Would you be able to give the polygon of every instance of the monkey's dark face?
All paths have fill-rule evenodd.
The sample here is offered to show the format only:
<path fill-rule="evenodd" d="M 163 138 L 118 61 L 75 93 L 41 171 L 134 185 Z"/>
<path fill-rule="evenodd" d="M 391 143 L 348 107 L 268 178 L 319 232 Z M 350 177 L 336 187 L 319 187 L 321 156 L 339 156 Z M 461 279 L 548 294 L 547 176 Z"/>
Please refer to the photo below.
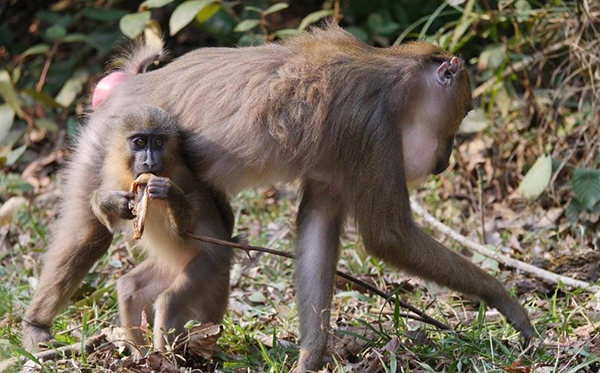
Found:
<path fill-rule="evenodd" d="M 129 135 L 127 139 L 133 160 L 133 167 L 134 179 L 143 173 L 152 173 L 156 175 L 161 172 L 163 165 L 163 156 L 167 145 L 168 139 L 167 135 L 150 131 L 139 131 Z"/>

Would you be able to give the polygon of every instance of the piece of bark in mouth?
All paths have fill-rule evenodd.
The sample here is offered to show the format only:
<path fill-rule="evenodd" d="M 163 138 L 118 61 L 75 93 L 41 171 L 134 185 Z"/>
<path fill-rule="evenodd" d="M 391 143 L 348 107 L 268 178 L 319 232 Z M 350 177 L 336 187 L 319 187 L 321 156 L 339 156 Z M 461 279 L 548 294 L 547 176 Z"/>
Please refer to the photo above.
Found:
<path fill-rule="evenodd" d="M 134 201 L 132 201 L 131 206 L 132 211 L 135 216 L 133 220 L 133 226 L 134 232 L 133 237 L 137 240 L 141 239 L 143 234 L 149 198 L 146 186 L 149 180 L 155 177 L 155 175 L 148 173 L 143 173 L 133 183 L 131 187 L 131 192 L 135 193 L 136 197 Z"/>

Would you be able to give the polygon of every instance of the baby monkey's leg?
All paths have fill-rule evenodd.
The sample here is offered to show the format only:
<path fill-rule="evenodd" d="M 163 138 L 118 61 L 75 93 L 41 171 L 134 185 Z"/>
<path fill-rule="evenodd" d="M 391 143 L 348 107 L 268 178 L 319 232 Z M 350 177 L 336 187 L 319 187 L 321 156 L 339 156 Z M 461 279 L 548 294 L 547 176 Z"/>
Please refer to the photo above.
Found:
<path fill-rule="evenodd" d="M 121 324 L 124 327 L 126 336 L 130 345 L 129 347 L 132 353 L 137 356 L 145 354 L 143 335 L 140 328 L 142 321 L 142 312 L 146 313 L 147 320 L 152 320 L 154 314 L 153 303 L 162 292 L 172 283 L 174 276 L 162 273 L 157 266 L 154 259 L 148 259 L 127 274 L 119 279 L 117 284 L 118 292 L 119 309 Z"/>
<path fill-rule="evenodd" d="M 221 322 L 227 306 L 229 290 L 229 263 L 231 255 L 231 249 L 207 245 L 212 247 L 203 251 L 189 263 L 175 279 L 169 288 L 160 295 L 155 304 L 154 335 L 154 348 L 163 349 L 174 340 L 185 332 L 184 325 L 190 320 L 217 323 Z M 167 334 L 171 329 L 175 331 L 174 335 Z"/>

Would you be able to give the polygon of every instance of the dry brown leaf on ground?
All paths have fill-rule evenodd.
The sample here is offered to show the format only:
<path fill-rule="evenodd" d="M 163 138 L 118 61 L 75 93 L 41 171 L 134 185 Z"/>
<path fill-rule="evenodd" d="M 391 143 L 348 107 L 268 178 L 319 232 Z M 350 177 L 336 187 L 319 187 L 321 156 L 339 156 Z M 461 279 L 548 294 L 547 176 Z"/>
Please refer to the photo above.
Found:
<path fill-rule="evenodd" d="M 385 352 L 390 352 L 391 354 L 395 354 L 401 342 L 395 337 L 394 337 L 382 348 L 377 351 L 381 356 L 381 359 L 375 358 L 371 363 L 371 364 L 366 371 L 368 373 L 375 373 L 379 371 L 381 367 L 382 362 L 386 364 L 386 366 L 390 358 L 390 354 L 386 354 Z"/>
<path fill-rule="evenodd" d="M 189 354 L 203 357 L 205 359 L 209 359 L 214 354 L 216 347 L 216 343 L 222 332 L 222 326 L 219 324 L 214 324 L 209 322 L 195 326 L 190 329 L 187 337 L 183 341 Z"/>
<path fill-rule="evenodd" d="M 363 348 L 367 345 L 369 340 L 375 341 L 379 338 L 376 333 L 366 327 L 347 327 L 334 332 L 328 343 L 328 350 L 330 354 L 338 360 L 344 361 L 348 359 L 348 357 L 354 357 L 358 356 Z M 356 335 L 363 337 L 361 338 L 354 335 Z M 352 334 L 343 333 L 348 332 Z"/>

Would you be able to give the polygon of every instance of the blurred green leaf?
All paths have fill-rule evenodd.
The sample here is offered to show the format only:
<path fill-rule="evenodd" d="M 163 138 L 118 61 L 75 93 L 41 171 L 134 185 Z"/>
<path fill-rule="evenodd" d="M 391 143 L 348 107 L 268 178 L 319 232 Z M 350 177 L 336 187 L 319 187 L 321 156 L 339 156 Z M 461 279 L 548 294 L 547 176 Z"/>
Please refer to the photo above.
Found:
<path fill-rule="evenodd" d="M 72 33 L 67 35 L 66 35 L 62 41 L 64 43 L 83 42 L 89 43 L 90 39 L 85 35 L 80 33 Z"/>
<path fill-rule="evenodd" d="M 11 75 L 11 81 L 16 85 L 19 81 L 21 77 L 22 73 L 22 69 L 23 65 L 21 64 L 19 64 L 12 70 Z"/>
<path fill-rule="evenodd" d="M 59 128 L 56 122 L 53 120 L 46 118 L 40 118 L 35 121 L 35 125 L 40 128 L 45 128 L 51 132 L 57 132 Z"/>
<path fill-rule="evenodd" d="M 486 129 L 490 124 L 489 120 L 485 114 L 482 110 L 471 110 L 463 120 L 459 128 L 458 132 L 464 134 L 477 133 L 482 131 Z"/>
<path fill-rule="evenodd" d="M 11 166 L 15 164 L 25 151 L 27 147 L 26 145 L 22 145 L 9 153 L 6 158 L 6 166 Z"/>
<path fill-rule="evenodd" d="M 289 7 L 290 6 L 286 3 L 276 3 L 263 12 L 262 11 L 263 16 L 266 16 L 280 11 L 285 9 Z"/>
<path fill-rule="evenodd" d="M 297 36 L 300 32 L 296 29 L 288 28 L 286 29 L 282 29 L 276 31 L 272 34 L 279 38 L 284 39 Z"/>
<path fill-rule="evenodd" d="M 56 97 L 55 101 L 63 107 L 67 107 L 71 105 L 77 96 L 81 91 L 89 76 L 87 70 L 83 69 L 78 69 L 65 83 Z"/>
<path fill-rule="evenodd" d="M 298 30 L 301 31 L 305 30 L 309 25 L 317 22 L 320 20 L 333 14 L 333 10 L 321 10 L 312 13 L 308 15 L 303 19 L 298 27 Z"/>
<path fill-rule="evenodd" d="M 197 15 L 200 11 L 210 4 L 214 2 L 214 0 L 194 0 L 190 1 L 187 1 L 179 5 L 175 10 L 171 16 L 169 23 L 170 31 L 170 35 L 173 36 L 174 35 L 190 23 Z"/>
<path fill-rule="evenodd" d="M 377 33 L 378 28 L 382 25 L 384 21 L 382 16 L 378 13 L 372 13 L 368 15 L 367 24 L 369 28 L 372 33 Z"/>
<path fill-rule="evenodd" d="M 353 26 L 349 26 L 346 30 L 352 34 L 355 37 L 360 40 L 364 42 L 368 42 L 369 40 L 369 36 L 367 32 L 363 29 L 359 27 Z"/>
<path fill-rule="evenodd" d="M 373 33 L 378 35 L 387 36 L 399 30 L 400 25 L 392 21 L 386 21 L 382 15 L 378 13 L 371 13 L 368 18 L 367 23 L 370 29 Z"/>
<path fill-rule="evenodd" d="M 252 33 L 249 34 L 247 33 L 241 36 L 238 40 L 236 44 L 239 46 L 253 46 L 260 45 L 264 44 L 264 39 L 261 35 Z"/>
<path fill-rule="evenodd" d="M 14 111 L 22 118 L 24 114 L 21 107 L 21 101 L 17 93 L 14 88 L 11 80 L 8 71 L 4 70 L 0 70 L 0 95 L 7 104 L 11 106 Z"/>
<path fill-rule="evenodd" d="M 500 67 L 503 63 L 507 55 L 506 46 L 503 44 L 494 44 L 486 47 L 482 53 L 480 53 L 478 61 L 478 68 L 481 70 L 485 70 L 489 69 L 494 71 Z"/>
<path fill-rule="evenodd" d="M 7 133 L 0 143 L 0 156 L 6 156 L 12 149 L 15 145 L 23 136 L 26 133 L 27 127 L 24 123 L 15 121 L 12 126 L 8 134 Z"/>
<path fill-rule="evenodd" d="M 378 28 L 377 33 L 384 36 L 388 36 L 394 33 L 400 29 L 400 25 L 394 22 L 388 22 L 383 24 Z"/>
<path fill-rule="evenodd" d="M 537 199 L 544 191 L 549 184 L 552 172 L 552 158 L 548 155 L 541 155 L 536 161 L 524 177 L 519 186 L 520 193 L 525 197 L 531 199 Z"/>
<path fill-rule="evenodd" d="M 139 7 L 141 9 L 148 9 L 159 8 L 164 6 L 173 2 L 175 0 L 147 0 L 143 2 L 142 2 Z"/>
<path fill-rule="evenodd" d="M 22 53 L 20 54 L 20 58 L 23 58 L 27 56 L 45 53 L 49 51 L 51 47 L 47 44 L 38 44 L 29 48 Z"/>
<path fill-rule="evenodd" d="M 221 8 L 221 4 L 219 3 L 212 3 L 207 6 L 199 12 L 195 18 L 197 22 L 202 23 L 206 22 L 209 19 L 215 15 Z"/>
<path fill-rule="evenodd" d="M 10 105 L 6 104 L 0 104 L 0 143 L 2 143 L 9 132 L 11 128 L 14 121 L 15 112 Z"/>
<path fill-rule="evenodd" d="M 151 14 L 150 11 L 143 11 L 145 12 L 140 12 L 126 15 L 121 18 L 120 23 L 120 28 L 123 34 L 132 39 L 134 39 L 141 34 L 145 27 L 147 22 L 150 18 Z"/>
<path fill-rule="evenodd" d="M 600 200 L 600 170 L 596 169 L 580 168 L 574 170 L 572 180 L 572 184 L 575 195 L 575 198 L 589 210 L 591 211 Z"/>
<path fill-rule="evenodd" d="M 244 7 L 244 10 L 254 12 L 261 13 L 263 12 L 261 8 L 254 6 L 248 6 Z"/>
<path fill-rule="evenodd" d="M 66 28 L 60 25 L 53 25 L 46 30 L 45 33 L 46 38 L 53 41 L 59 41 L 61 40 L 65 37 L 67 33 Z"/>
<path fill-rule="evenodd" d="M 50 107 L 56 107 L 60 106 L 55 100 L 53 97 L 42 91 L 40 92 L 36 91 L 35 89 L 29 88 L 30 89 L 25 89 L 21 92 L 31 97 L 38 102 Z"/>
<path fill-rule="evenodd" d="M 517 0 L 514 5 L 517 12 L 517 21 L 521 23 L 528 21 L 532 8 L 528 1 L 524 0 Z"/>
<path fill-rule="evenodd" d="M 238 25 L 237 24 L 233 31 L 236 32 L 245 32 L 250 30 L 259 25 L 261 21 L 258 19 L 249 19 L 241 21 Z"/>

